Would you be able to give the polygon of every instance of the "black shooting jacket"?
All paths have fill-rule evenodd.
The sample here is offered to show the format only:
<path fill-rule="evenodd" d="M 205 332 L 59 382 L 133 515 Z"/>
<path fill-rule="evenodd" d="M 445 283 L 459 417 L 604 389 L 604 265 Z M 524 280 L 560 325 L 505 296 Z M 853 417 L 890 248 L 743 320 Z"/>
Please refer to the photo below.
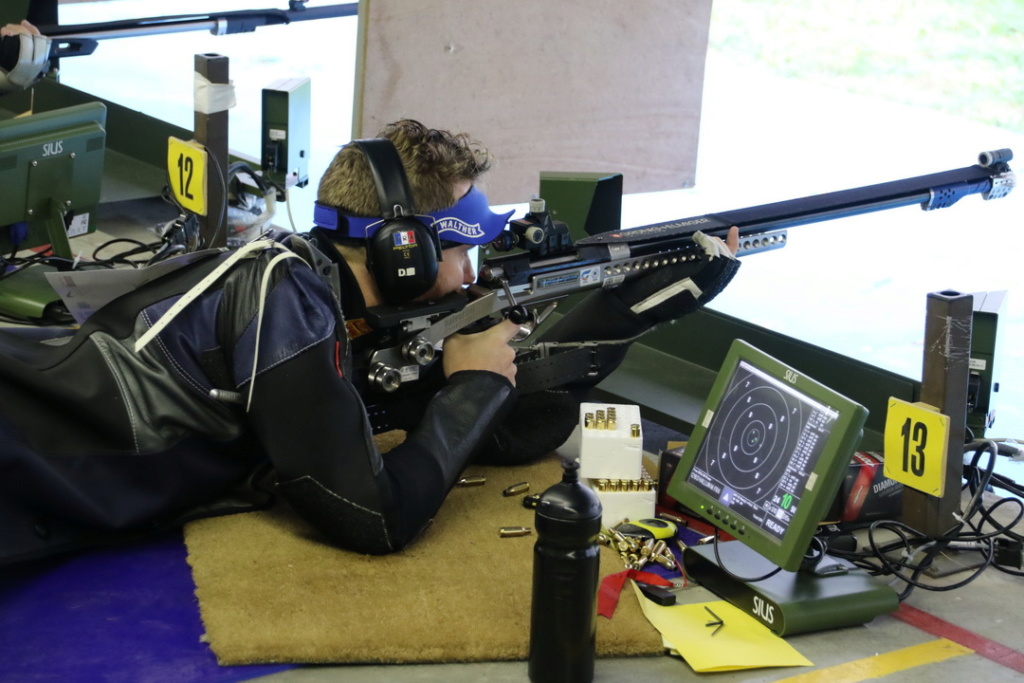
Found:
<path fill-rule="evenodd" d="M 404 547 L 428 524 L 474 450 L 491 435 L 514 401 L 515 388 L 505 378 L 490 372 L 457 372 L 426 402 L 422 417 L 403 443 L 383 456 L 378 452 L 350 360 L 350 345 L 338 298 L 307 262 L 277 244 L 247 254 L 218 276 L 214 273 L 232 254 L 221 252 L 164 276 L 104 306 L 71 335 L 16 328 L 0 330 L 0 564 L 21 561 L 174 526 L 191 517 L 218 511 L 210 505 L 237 491 L 253 493 L 248 483 L 262 466 L 271 465 L 276 475 L 276 488 L 298 512 L 333 543 L 358 552 L 384 554 Z M 140 349 L 136 344 L 162 317 L 171 321 Z M 178 312 L 171 308 L 190 291 L 196 296 Z M 200 294 L 193 288 L 207 276 L 214 283 Z"/>

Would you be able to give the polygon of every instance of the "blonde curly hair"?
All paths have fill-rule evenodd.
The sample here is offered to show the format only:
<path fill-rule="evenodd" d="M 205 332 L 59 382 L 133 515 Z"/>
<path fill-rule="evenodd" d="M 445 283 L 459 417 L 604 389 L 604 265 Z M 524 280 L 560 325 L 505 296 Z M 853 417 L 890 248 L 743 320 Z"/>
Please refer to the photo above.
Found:
<path fill-rule="evenodd" d="M 405 119 L 383 126 L 377 137 L 390 139 L 397 149 L 412 188 L 415 210 L 424 213 L 445 209 L 454 204 L 452 190 L 455 183 L 464 180 L 474 181 L 491 167 L 492 158 L 488 150 L 465 133 L 456 134 L 443 130 L 428 128 L 421 123 L 411 119 Z M 375 216 L 380 214 L 378 195 L 364 155 L 355 144 L 349 143 L 336 154 L 320 181 L 317 200 L 321 203 L 337 207 L 354 215 Z"/>

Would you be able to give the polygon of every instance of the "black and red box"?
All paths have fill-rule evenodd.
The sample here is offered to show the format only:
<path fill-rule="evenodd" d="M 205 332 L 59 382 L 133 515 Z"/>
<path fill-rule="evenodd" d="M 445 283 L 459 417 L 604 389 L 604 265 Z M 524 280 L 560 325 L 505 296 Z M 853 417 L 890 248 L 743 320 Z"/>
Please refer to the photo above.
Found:
<path fill-rule="evenodd" d="M 840 524 L 900 518 L 902 509 L 902 484 L 886 477 L 884 473 L 884 460 L 882 455 L 876 452 L 856 451 L 853 456 L 848 470 L 826 521 Z"/>

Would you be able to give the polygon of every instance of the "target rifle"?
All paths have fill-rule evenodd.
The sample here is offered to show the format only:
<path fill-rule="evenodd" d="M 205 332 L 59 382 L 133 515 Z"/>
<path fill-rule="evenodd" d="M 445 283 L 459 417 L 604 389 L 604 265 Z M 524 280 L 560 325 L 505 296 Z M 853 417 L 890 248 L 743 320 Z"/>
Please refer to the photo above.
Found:
<path fill-rule="evenodd" d="M 696 272 L 702 251 L 692 238 L 696 231 L 723 238 L 731 226 L 738 226 L 740 239 L 737 257 L 777 249 L 786 246 L 790 227 L 916 204 L 926 211 L 949 207 L 963 197 L 977 193 L 987 200 L 1003 197 L 1013 189 L 1016 179 L 1009 166 L 1011 149 L 983 152 L 973 166 L 851 189 L 592 235 L 573 241 L 565 224 L 552 219 L 540 200 L 533 201 L 525 218 L 513 220 L 492 247 L 503 254 L 483 259 L 477 281 L 467 289 L 431 303 L 372 307 L 367 314 L 367 322 L 381 333 L 381 344 L 371 353 L 367 367 L 371 386 L 388 394 L 404 384 L 419 378 L 421 371 L 433 363 L 444 338 L 504 314 L 522 327 L 522 340 L 551 312 L 557 301 L 577 292 L 604 287 L 614 287 L 665 265 L 692 262 Z"/>

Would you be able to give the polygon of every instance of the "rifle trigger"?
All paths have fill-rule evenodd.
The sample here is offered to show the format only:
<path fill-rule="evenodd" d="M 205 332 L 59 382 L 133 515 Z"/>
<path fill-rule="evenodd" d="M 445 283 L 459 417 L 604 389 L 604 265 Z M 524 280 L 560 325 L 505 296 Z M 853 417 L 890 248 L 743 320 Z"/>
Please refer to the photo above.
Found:
<path fill-rule="evenodd" d="M 536 314 L 535 326 L 541 325 L 558 306 L 558 301 L 552 301 L 542 310 Z"/>

